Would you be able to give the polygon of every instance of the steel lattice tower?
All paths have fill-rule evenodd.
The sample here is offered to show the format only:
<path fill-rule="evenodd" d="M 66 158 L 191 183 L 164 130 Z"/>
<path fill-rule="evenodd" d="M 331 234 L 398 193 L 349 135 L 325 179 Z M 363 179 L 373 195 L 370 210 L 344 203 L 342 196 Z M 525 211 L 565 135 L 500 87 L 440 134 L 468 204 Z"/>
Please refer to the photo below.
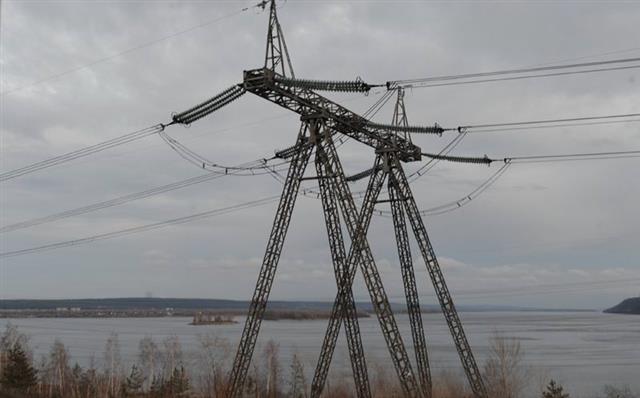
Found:
<path fill-rule="evenodd" d="M 246 92 L 252 93 L 300 115 L 301 125 L 294 145 L 277 153 L 278 157 L 289 160 L 289 167 L 240 341 L 228 382 L 228 397 L 241 397 L 250 364 L 302 180 L 314 180 L 318 182 L 328 240 L 337 287 L 337 291 L 311 387 L 311 397 L 319 397 L 323 390 L 341 326 L 344 323 L 357 397 L 370 398 L 371 394 L 352 287 L 356 272 L 361 272 L 405 397 L 431 397 L 432 384 L 412 256 L 410 250 L 408 221 L 426 267 L 472 390 L 478 398 L 487 398 L 483 381 L 426 230 L 402 164 L 421 160 L 422 150 L 410 141 L 409 132 L 441 134 L 443 130 L 436 123 L 433 127 L 410 126 L 407 121 L 403 90 L 398 87 L 387 87 L 398 92 L 391 124 L 377 124 L 320 95 L 315 91 L 367 92 L 372 87 L 361 81 L 321 81 L 296 79 L 276 10 L 275 0 L 261 2 L 263 8 L 269 3 L 269 23 L 264 67 L 245 71 L 242 83 L 231 87 L 218 95 L 173 117 L 173 123 L 189 124 L 232 102 Z M 367 238 L 367 234 L 375 206 L 382 203 L 390 204 L 410 324 L 417 372 L 415 373 L 382 282 Z M 374 149 L 375 159 L 370 169 L 347 180 L 334 141 L 336 135 L 343 135 Z M 369 177 L 362 206 L 357 208 L 347 181 Z M 315 175 L 304 177 L 309 162 L 314 163 Z M 347 251 L 343 234 L 343 224 L 351 243 Z M 386 184 L 389 199 L 378 198 Z"/>

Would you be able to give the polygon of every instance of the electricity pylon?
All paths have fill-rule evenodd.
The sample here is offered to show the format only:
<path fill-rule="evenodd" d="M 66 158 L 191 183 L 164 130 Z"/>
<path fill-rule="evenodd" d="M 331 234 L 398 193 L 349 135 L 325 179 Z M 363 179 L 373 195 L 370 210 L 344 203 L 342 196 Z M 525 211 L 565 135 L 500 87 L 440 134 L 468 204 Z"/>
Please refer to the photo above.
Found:
<path fill-rule="evenodd" d="M 311 397 L 319 397 L 324 386 L 342 322 L 344 321 L 357 396 L 367 398 L 371 395 L 352 287 L 358 268 L 362 274 L 404 395 L 408 397 L 431 397 L 431 379 L 406 222 L 408 219 L 473 392 L 477 397 L 486 398 L 484 384 L 428 236 L 401 163 L 421 160 L 422 150 L 410 141 L 409 133 L 428 133 L 442 135 L 443 129 L 439 126 L 410 126 L 407 121 L 402 90 L 398 88 L 398 96 L 392 124 L 376 124 L 315 92 L 317 91 L 368 92 L 372 86 L 360 81 L 321 81 L 296 79 L 276 11 L 275 0 L 270 0 L 266 54 L 264 67 L 245 71 L 243 82 L 202 103 L 174 116 L 174 123 L 189 124 L 230 103 L 248 91 L 300 115 L 301 125 L 295 145 L 277 153 L 278 157 L 289 160 L 290 164 L 241 338 L 228 381 L 228 396 L 233 397 L 241 396 L 297 197 L 301 181 L 311 179 L 318 181 L 338 293 L 335 299 L 312 384 Z M 418 372 L 416 378 L 367 239 L 367 233 L 375 206 L 382 202 L 389 202 L 391 206 Z M 358 175 L 370 178 L 362 206 L 358 211 L 333 140 L 335 134 L 341 134 L 375 149 L 374 167 Z M 343 223 L 352 244 L 347 252 L 342 234 Z M 305 177 L 306 167 L 311 160 L 315 166 L 315 176 Z M 386 181 L 390 199 L 380 200 L 379 196 Z"/>

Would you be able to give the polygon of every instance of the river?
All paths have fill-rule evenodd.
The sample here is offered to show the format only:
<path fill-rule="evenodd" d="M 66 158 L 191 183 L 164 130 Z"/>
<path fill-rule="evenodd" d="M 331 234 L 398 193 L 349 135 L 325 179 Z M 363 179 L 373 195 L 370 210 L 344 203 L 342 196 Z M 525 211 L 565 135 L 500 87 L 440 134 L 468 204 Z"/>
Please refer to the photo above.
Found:
<path fill-rule="evenodd" d="M 533 385 L 540 376 L 548 375 L 561 382 L 573 397 L 597 397 L 605 384 L 628 387 L 640 394 L 640 316 L 609 314 L 594 312 L 465 312 L 461 317 L 478 362 L 482 363 L 487 357 L 490 339 L 496 333 L 519 340 L 525 352 L 525 363 L 532 373 Z M 9 321 L 30 337 L 30 344 L 36 358 L 47 353 L 56 338 L 61 340 L 68 348 L 73 360 L 86 367 L 93 359 L 99 364 L 103 355 L 105 343 L 111 332 L 117 332 L 123 363 L 130 364 L 137 359 L 139 339 L 149 335 L 159 342 L 168 337 L 177 335 L 187 360 L 200 350 L 199 336 L 211 334 L 228 339 L 234 349 L 241 334 L 243 323 L 223 325 L 191 326 L 189 318 L 167 317 L 163 318 L 128 318 L 66 319 L 58 318 L 0 319 L 2 330 Z M 270 339 L 279 344 L 281 358 L 287 371 L 289 358 L 297 351 L 305 366 L 306 371 L 311 372 L 316 361 L 327 320 L 279 321 L 263 321 L 259 342 L 260 346 Z M 429 357 L 435 378 L 442 370 L 463 374 L 445 322 L 441 314 L 424 314 L 423 318 L 429 349 Z M 392 366 L 375 317 L 359 319 L 368 365 L 379 364 Z M 342 336 L 332 366 L 334 374 L 347 376 L 350 371 L 345 340 Z M 401 314 L 396 316 L 406 343 L 411 342 L 407 315 Z M 530 387 L 531 391 L 538 389 L 536 385 Z"/>

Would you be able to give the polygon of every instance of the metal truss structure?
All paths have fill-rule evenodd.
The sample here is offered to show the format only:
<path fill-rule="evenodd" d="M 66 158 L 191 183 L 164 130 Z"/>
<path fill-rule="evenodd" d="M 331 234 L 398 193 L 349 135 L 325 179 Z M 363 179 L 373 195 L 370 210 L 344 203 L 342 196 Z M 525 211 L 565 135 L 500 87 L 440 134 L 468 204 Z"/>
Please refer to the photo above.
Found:
<path fill-rule="evenodd" d="M 392 121 L 389 125 L 375 123 L 320 95 L 315 91 L 366 92 L 373 87 L 359 80 L 349 82 L 306 80 L 296 79 L 276 11 L 275 0 L 271 0 L 269 6 L 269 24 L 264 68 L 245 71 L 243 83 L 233 86 L 222 93 L 173 117 L 174 123 L 188 124 L 209 114 L 233 101 L 246 92 L 252 93 L 300 115 L 301 125 L 295 145 L 277 153 L 279 157 L 290 160 L 290 164 L 239 345 L 228 381 L 228 397 L 242 397 L 247 375 L 297 197 L 302 180 L 317 179 L 337 287 L 337 291 L 311 387 L 311 397 L 321 397 L 341 327 L 344 323 L 356 391 L 358 398 L 372 397 L 352 287 L 357 270 L 361 272 L 404 395 L 408 397 L 431 397 L 432 383 L 409 238 L 408 220 L 434 288 L 472 390 L 477 397 L 487 398 L 483 381 L 433 249 L 401 163 L 421 160 L 422 150 L 411 142 L 409 134 L 414 132 L 440 134 L 444 131 L 440 126 L 410 126 L 407 121 L 402 88 L 394 87 L 398 96 Z M 381 203 L 390 203 L 409 319 L 417 374 L 414 370 L 386 293 L 367 238 L 367 234 L 375 206 Z M 333 138 L 339 133 L 374 149 L 375 159 L 372 168 L 350 178 L 346 178 Z M 347 182 L 366 177 L 370 179 L 359 211 Z M 305 177 L 305 171 L 313 156 L 315 176 Z M 346 249 L 343 234 L 343 224 L 349 236 L 350 248 Z M 389 198 L 378 198 L 386 182 Z"/>

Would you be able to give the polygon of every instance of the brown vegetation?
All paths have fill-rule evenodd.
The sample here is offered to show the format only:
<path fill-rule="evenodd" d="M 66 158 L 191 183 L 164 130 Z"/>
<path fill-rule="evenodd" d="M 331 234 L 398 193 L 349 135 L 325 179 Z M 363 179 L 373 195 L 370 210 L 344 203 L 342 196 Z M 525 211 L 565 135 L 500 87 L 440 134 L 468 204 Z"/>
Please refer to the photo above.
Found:
<path fill-rule="evenodd" d="M 98 367 L 93 363 L 85 368 L 73 363 L 63 342 L 55 341 L 48 354 L 35 364 L 29 350 L 28 339 L 14 327 L 8 326 L 0 338 L 0 398 L 162 398 L 179 397 L 202 398 L 209 397 L 224 398 L 226 389 L 226 376 L 231 363 L 233 350 L 228 341 L 213 335 L 204 335 L 199 338 L 200 348 L 187 367 L 178 337 L 173 336 L 159 342 L 150 337 L 141 339 L 136 363 L 125 369 L 121 359 L 118 336 L 112 333 L 105 344 L 104 355 Z M 264 346 L 260 355 L 256 355 L 243 392 L 245 397 L 260 398 L 307 398 L 309 393 L 309 386 L 304 367 L 298 354 L 293 354 L 290 365 L 283 367 L 280 361 L 278 344 L 270 340 Z M 523 360 L 524 354 L 518 341 L 496 335 L 492 340 L 490 355 L 484 367 L 484 375 L 491 398 L 522 398 L 531 378 Z M 433 398 L 473 398 L 461 374 L 441 373 L 434 378 Z M 370 373 L 373 398 L 403 397 L 394 373 L 379 363 Z M 352 382 L 345 378 L 333 377 L 328 381 L 323 398 L 349 398 L 354 396 Z M 569 396 L 560 385 L 547 379 L 547 387 L 536 396 L 547 398 L 568 398 Z M 629 390 L 606 386 L 603 397 L 636 398 Z"/>

